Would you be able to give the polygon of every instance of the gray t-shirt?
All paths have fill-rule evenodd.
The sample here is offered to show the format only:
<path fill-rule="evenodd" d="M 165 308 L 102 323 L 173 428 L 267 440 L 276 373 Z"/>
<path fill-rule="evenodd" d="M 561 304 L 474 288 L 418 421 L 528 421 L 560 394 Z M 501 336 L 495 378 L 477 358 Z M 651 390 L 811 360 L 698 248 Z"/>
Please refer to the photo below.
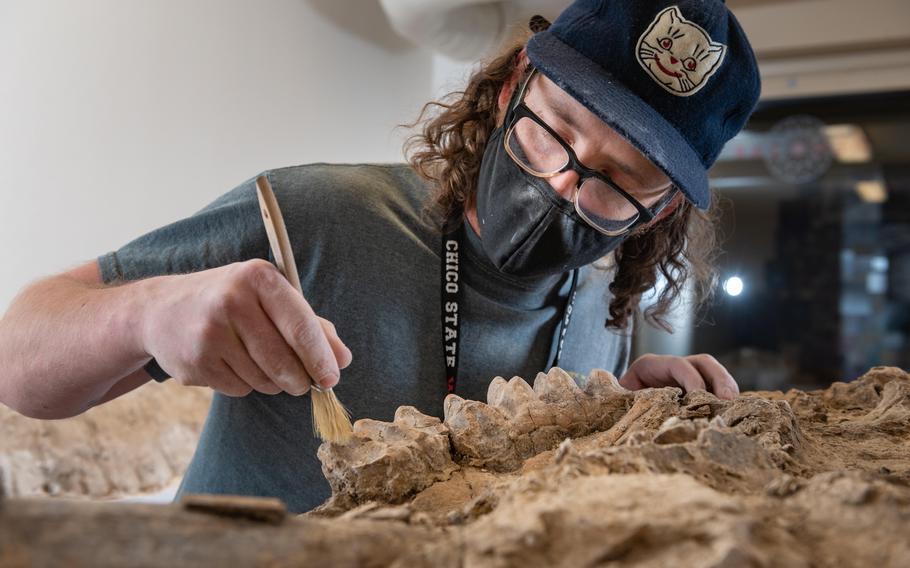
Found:
<path fill-rule="evenodd" d="M 334 391 L 354 417 L 390 421 L 397 406 L 412 405 L 424 413 L 441 417 L 446 388 L 441 321 L 441 237 L 435 223 L 422 211 L 430 189 L 407 165 L 309 165 L 267 170 L 287 226 L 304 294 L 316 313 L 332 322 L 354 357 Z M 302 512 L 322 503 L 330 493 L 315 452 L 320 442 L 313 437 L 309 398 L 254 393 L 242 398 L 215 395 L 195 454 L 179 491 L 277 496 L 293 511 Z M 461 264 L 462 284 L 460 364 L 457 395 L 484 401 L 488 384 L 496 376 L 521 376 L 530 382 L 539 371 L 546 371 L 555 353 L 555 336 L 571 283 L 569 275 L 519 280 L 503 275 L 485 258 L 477 235 L 467 227 Z M 254 258 L 273 260 L 259 211 L 254 176 L 190 217 L 157 229 L 99 258 L 104 283 L 203 270 Z M 619 376 L 629 364 L 630 336 L 605 327 L 612 275 L 608 268 L 588 266 L 581 269 L 574 309 L 559 366 L 585 375 L 593 368 L 604 368 Z"/>

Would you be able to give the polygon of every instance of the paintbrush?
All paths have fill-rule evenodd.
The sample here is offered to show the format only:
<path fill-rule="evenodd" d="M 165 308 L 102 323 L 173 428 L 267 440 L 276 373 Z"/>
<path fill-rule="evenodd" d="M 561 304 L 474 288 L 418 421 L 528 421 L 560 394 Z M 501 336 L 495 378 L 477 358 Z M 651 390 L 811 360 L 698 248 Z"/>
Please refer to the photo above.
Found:
<path fill-rule="evenodd" d="M 262 218 L 267 232 L 270 245 L 278 269 L 299 293 L 303 294 L 287 232 L 278 204 L 268 179 L 263 175 L 256 179 L 257 192 Z M 349 413 L 340 402 L 331 388 L 325 389 L 318 386 L 313 379 L 310 393 L 311 397 L 314 432 L 321 440 L 338 443 L 345 443 L 351 438 L 352 426 Z"/>

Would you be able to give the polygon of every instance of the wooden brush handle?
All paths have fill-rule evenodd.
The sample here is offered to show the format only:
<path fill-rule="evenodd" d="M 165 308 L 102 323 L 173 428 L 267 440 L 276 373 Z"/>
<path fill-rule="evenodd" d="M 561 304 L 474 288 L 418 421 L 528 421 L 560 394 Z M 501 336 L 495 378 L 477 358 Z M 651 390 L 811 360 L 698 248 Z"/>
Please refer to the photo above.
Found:
<path fill-rule="evenodd" d="M 296 265 L 284 221 L 276 198 L 267 177 L 263 175 L 256 179 L 257 193 L 261 214 L 266 230 L 272 252 L 279 270 L 299 293 L 303 293 L 301 287 Z"/>
<path fill-rule="evenodd" d="M 256 182 L 258 199 L 260 206 L 260 211 L 268 237 L 271 249 L 279 271 L 302 296 L 303 294 L 292 250 L 284 221 L 276 198 L 267 177 L 263 175 L 257 178 Z M 312 380 L 311 387 L 314 391 L 322 392 L 332 391 L 330 389 L 323 389 Z"/>

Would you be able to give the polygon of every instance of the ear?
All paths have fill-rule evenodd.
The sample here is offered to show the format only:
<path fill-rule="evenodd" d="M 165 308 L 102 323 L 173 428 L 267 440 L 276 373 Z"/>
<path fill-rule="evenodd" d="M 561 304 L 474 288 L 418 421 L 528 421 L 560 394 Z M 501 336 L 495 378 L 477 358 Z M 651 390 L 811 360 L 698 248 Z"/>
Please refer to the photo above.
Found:
<path fill-rule="evenodd" d="M 725 56 L 726 46 L 723 44 L 711 42 L 707 51 L 708 55 L 706 58 L 708 64 L 704 67 L 709 70 L 705 74 L 710 74 L 714 68 L 718 66 Z"/>
<path fill-rule="evenodd" d="M 678 23 L 684 19 L 678 7 L 676 6 L 672 6 L 660 13 L 658 19 L 663 24 L 667 26 Z"/>
<path fill-rule="evenodd" d="M 529 63 L 525 46 L 519 53 L 517 57 L 518 61 L 509 79 L 503 85 L 500 91 L 497 102 L 499 109 L 499 114 L 496 122 L 500 124 L 504 117 L 506 108 L 511 98 L 514 91 L 517 87 L 519 80 Z"/>
<path fill-rule="evenodd" d="M 657 15 L 652 23 L 646 31 L 645 35 L 652 33 L 655 30 L 663 30 L 672 25 L 679 22 L 682 18 L 682 15 L 677 6 L 672 6 L 663 10 Z"/>

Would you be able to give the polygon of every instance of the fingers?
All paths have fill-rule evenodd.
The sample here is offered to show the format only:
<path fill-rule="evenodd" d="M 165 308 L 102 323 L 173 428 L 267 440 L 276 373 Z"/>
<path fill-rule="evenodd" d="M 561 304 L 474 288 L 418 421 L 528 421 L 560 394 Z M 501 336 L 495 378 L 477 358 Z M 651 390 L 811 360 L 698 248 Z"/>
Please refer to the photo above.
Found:
<path fill-rule="evenodd" d="M 687 393 L 696 390 L 707 390 L 705 382 L 703 378 L 697 369 L 691 362 L 686 359 L 678 357 L 672 357 L 669 365 L 671 370 L 672 375 Z"/>
<path fill-rule="evenodd" d="M 619 385 L 629 390 L 640 390 L 648 387 L 641 379 L 638 375 L 638 373 L 633 363 L 626 372 L 619 380 Z"/>
<path fill-rule="evenodd" d="M 317 378 L 323 387 L 332 387 L 337 383 L 341 369 L 350 364 L 352 356 L 329 321 L 317 317 L 310 305 L 271 263 L 262 259 L 253 259 L 185 275 L 174 275 L 167 280 L 170 293 L 162 295 L 161 307 L 151 312 L 148 335 L 152 340 L 144 340 L 147 350 L 174 372 L 180 383 L 190 386 L 207 386 L 232 396 L 243 396 L 253 390 L 266 394 L 276 394 L 282 390 L 294 395 L 303 394 L 311 388 L 313 378 Z"/>
<path fill-rule="evenodd" d="M 669 386 L 660 382 L 656 382 L 652 384 L 648 384 L 645 380 L 650 374 L 649 368 L 654 364 L 652 360 L 658 356 L 648 354 L 640 357 L 633 362 L 619 380 L 620 385 L 630 390 L 638 390 L 655 386 Z"/>
<path fill-rule="evenodd" d="M 317 316 L 329 341 L 329 342 L 340 368 L 343 369 L 349 366 L 352 360 L 352 354 L 345 344 L 341 340 L 338 336 L 334 324 L 323 318 Z"/>
<path fill-rule="evenodd" d="M 631 390 L 651 387 L 680 386 L 687 392 L 699 389 L 706 390 L 705 383 L 695 366 L 684 358 L 676 356 L 646 354 L 635 360 L 620 380 L 620 385 Z"/>
<path fill-rule="evenodd" d="M 222 359 L 215 367 L 215 377 L 213 380 L 218 382 L 209 381 L 210 387 L 228 396 L 235 397 L 243 397 L 252 392 L 252 388 L 238 376 L 230 366 Z"/>
<path fill-rule="evenodd" d="M 720 398 L 731 400 L 739 393 L 739 388 L 731 374 L 713 357 L 707 354 L 701 354 L 684 357 L 663 355 L 646 354 L 635 360 L 620 380 L 620 385 L 631 390 L 651 387 L 680 386 L 687 392 L 700 389 L 710 391 Z"/>
<path fill-rule="evenodd" d="M 270 378 L 251 356 L 240 337 L 235 335 L 234 340 L 226 351 L 225 361 L 238 376 L 254 390 L 261 393 L 271 395 L 277 394 L 285 389 Z"/>
<path fill-rule="evenodd" d="M 303 296 L 294 289 L 276 270 L 273 275 L 265 277 L 259 284 L 257 289 L 263 309 L 281 335 L 303 364 L 307 376 L 313 378 L 322 387 L 331 388 L 338 382 L 340 375 L 339 362 L 321 322 Z"/>
<path fill-rule="evenodd" d="M 310 389 L 311 378 L 300 359 L 257 302 L 249 309 L 234 314 L 233 320 L 238 340 L 242 345 L 237 349 L 241 352 L 236 358 L 249 374 L 243 377 L 261 384 L 265 381 L 272 382 L 282 390 L 294 396 L 302 395 Z M 244 355 L 251 362 L 247 364 L 243 363 Z"/>
<path fill-rule="evenodd" d="M 730 400 L 736 397 L 739 393 L 739 389 L 735 380 L 725 367 L 718 362 L 714 357 L 708 354 L 699 354 L 686 357 L 686 360 L 692 364 L 697 370 L 708 386 L 710 391 L 720 398 Z"/>

